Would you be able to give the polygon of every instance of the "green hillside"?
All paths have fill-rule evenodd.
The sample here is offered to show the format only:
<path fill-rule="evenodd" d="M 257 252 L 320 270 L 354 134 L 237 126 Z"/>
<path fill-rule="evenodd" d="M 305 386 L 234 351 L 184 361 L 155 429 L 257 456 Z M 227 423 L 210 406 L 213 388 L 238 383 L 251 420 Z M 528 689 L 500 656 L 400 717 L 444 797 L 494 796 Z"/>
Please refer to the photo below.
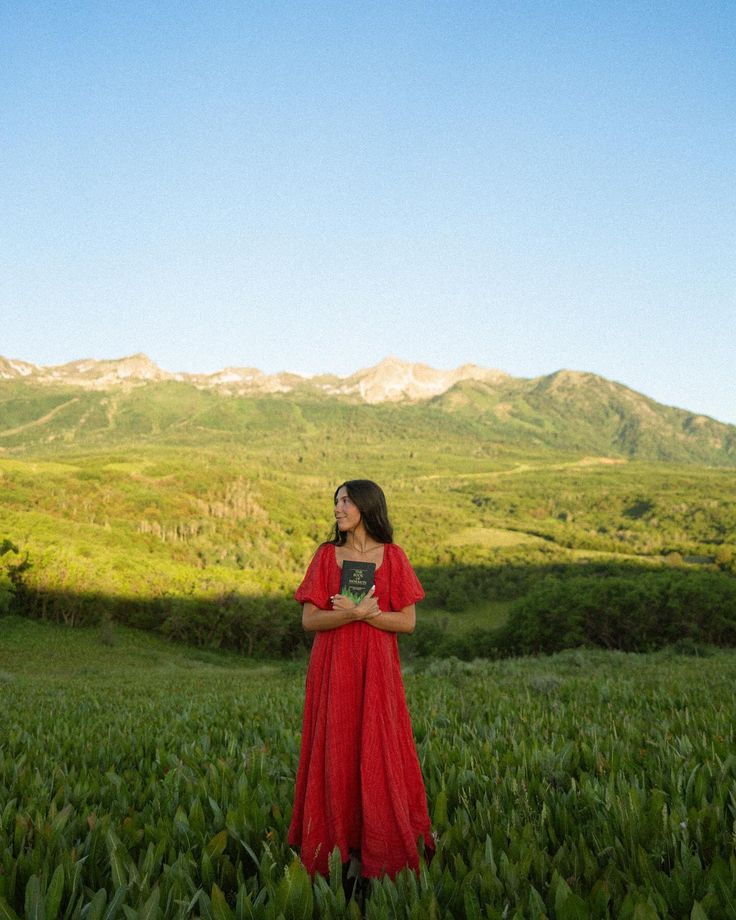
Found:
<path fill-rule="evenodd" d="M 736 428 L 683 410 L 664 406 L 622 385 L 589 373 L 562 371 L 530 381 L 512 381 L 499 387 L 477 382 L 464 382 L 433 400 L 436 406 L 468 418 L 474 418 L 505 442 L 520 445 L 538 445 L 567 450 L 581 450 L 635 459 L 736 466 Z"/>
<path fill-rule="evenodd" d="M 295 390 L 287 394 L 236 396 L 182 382 L 168 381 L 104 390 L 37 383 L 22 379 L 0 381 L 0 451 L 6 454 L 31 450 L 55 450 L 62 446 L 107 447 L 131 441 L 174 444 L 248 443 L 249 448 L 275 439 L 288 427 L 288 447 L 307 452 L 335 432 L 350 446 L 381 439 L 413 445 L 425 452 L 437 446 L 490 455 L 500 452 L 586 452 L 634 459 L 728 466 L 736 466 L 736 427 L 660 404 L 625 387 L 592 374 L 562 371 L 534 380 L 507 378 L 493 384 L 467 380 L 429 401 L 414 403 L 387 403 L 367 405 L 353 398 L 319 395 L 309 383 L 295 384 Z"/>
<path fill-rule="evenodd" d="M 547 576 L 569 579 L 666 569 L 728 577 L 735 565 L 736 499 L 732 467 L 698 463 L 709 450 L 725 465 L 732 431 L 707 420 L 677 440 L 675 422 L 685 431 L 683 416 L 609 382 L 560 374 L 541 382 L 462 383 L 430 403 L 368 404 L 303 394 L 234 397 L 172 381 L 102 392 L 7 381 L 0 383 L 0 537 L 13 543 L 0 562 L 6 585 L 15 586 L 15 608 L 35 617 L 77 624 L 110 617 L 202 645 L 227 645 L 248 653 L 294 653 L 305 646 L 291 597 L 315 546 L 330 534 L 332 490 L 343 479 L 366 476 L 385 485 L 399 541 L 415 563 L 428 593 L 424 608 L 435 647 L 466 656 L 472 649 L 456 637 L 501 624 L 509 607 Z M 640 423 L 637 439 L 627 441 L 620 427 L 625 408 L 612 409 L 614 396 L 657 419 Z M 689 462 L 656 461 L 665 445 Z M 513 405 L 499 394 L 506 386 L 524 392 Z M 432 645 L 418 633 L 412 641 L 426 652 Z M 637 427 L 630 413 L 625 424 L 630 434 Z"/>

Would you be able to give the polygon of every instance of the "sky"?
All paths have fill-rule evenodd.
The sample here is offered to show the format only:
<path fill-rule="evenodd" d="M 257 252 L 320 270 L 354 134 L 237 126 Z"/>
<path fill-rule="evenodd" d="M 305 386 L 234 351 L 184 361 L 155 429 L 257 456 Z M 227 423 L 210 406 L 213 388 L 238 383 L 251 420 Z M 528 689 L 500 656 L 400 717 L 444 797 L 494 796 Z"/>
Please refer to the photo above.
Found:
<path fill-rule="evenodd" d="M 445 369 L 471 362 L 528 378 L 567 368 L 600 373 L 664 402 L 736 424 L 736 6 L 732 1 L 509 2 L 278 2 L 42 2 L 8 0 L 0 9 L 0 355 L 45 365 L 143 352 L 168 371 L 210 372 L 229 366 L 347 375 L 391 355 Z"/>

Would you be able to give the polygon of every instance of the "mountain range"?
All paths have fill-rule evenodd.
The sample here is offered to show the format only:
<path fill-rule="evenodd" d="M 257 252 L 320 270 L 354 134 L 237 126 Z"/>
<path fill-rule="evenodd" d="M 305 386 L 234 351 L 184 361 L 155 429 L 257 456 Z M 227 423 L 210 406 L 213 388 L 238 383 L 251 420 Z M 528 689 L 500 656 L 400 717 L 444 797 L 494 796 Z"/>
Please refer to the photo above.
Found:
<path fill-rule="evenodd" d="M 449 372 L 391 357 L 347 377 L 327 374 L 307 377 L 287 372 L 271 375 L 249 367 L 232 367 L 210 374 L 171 373 L 161 369 L 143 353 L 115 360 L 81 360 L 46 368 L 20 360 L 0 357 L 0 452 L 63 443 L 105 443 L 123 437 L 169 441 L 182 438 L 240 436 L 256 423 L 262 432 L 283 423 L 285 402 L 289 405 L 289 425 L 318 436 L 324 426 L 345 423 L 357 431 L 362 425 L 394 437 L 397 430 L 420 443 L 430 431 L 459 443 L 503 444 L 524 450 L 580 451 L 625 458 L 736 466 L 736 427 L 687 410 L 665 406 L 621 384 L 592 373 L 564 370 L 535 378 L 515 378 L 503 372 L 467 364 Z"/>
<path fill-rule="evenodd" d="M 229 367 L 211 374 L 173 373 L 162 370 L 147 356 L 141 353 L 115 360 L 79 360 L 56 366 L 41 366 L 0 356 L 0 380 L 24 379 L 38 384 L 60 384 L 99 390 L 136 387 L 149 382 L 170 381 L 185 382 L 204 389 L 216 389 L 227 395 L 279 393 L 310 390 L 333 396 L 356 397 L 368 403 L 427 399 L 442 393 L 461 381 L 472 380 L 497 384 L 510 379 L 508 374 L 470 364 L 448 371 L 435 369 L 423 364 L 405 362 L 393 357 L 386 358 L 377 365 L 343 378 L 335 375 L 303 376 L 287 372 L 270 375 L 252 367 Z"/>

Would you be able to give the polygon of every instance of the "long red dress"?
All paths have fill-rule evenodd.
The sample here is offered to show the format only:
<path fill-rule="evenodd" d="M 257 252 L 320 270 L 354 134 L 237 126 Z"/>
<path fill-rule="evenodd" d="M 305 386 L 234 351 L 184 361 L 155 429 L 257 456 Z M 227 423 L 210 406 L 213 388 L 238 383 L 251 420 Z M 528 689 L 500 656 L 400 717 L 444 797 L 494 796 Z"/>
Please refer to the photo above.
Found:
<path fill-rule="evenodd" d="M 300 856 L 309 873 L 328 874 L 328 857 L 336 845 L 345 863 L 353 851 L 359 851 L 364 876 L 394 875 L 405 866 L 417 871 L 419 864 L 417 841 L 421 836 L 429 849 L 434 848 L 425 790 L 412 732 L 401 674 L 396 634 L 358 621 L 316 634 L 307 673 L 300 759 L 296 781 L 294 810 L 288 834 L 289 844 L 300 847 Z M 396 544 L 385 544 L 384 557 L 375 574 L 375 594 L 381 611 L 398 611 L 424 597 L 423 589 L 404 552 Z M 336 560 L 334 544 L 320 545 L 296 594 L 299 603 L 312 602 L 318 609 L 330 609 L 330 597 L 339 593 L 341 572 Z"/>

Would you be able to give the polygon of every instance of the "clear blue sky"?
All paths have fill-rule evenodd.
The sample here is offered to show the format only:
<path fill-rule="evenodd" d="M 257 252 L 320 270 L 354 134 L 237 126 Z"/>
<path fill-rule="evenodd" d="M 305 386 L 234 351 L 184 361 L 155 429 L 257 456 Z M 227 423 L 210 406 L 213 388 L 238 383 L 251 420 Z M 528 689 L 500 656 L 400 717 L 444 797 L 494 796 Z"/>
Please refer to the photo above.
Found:
<path fill-rule="evenodd" d="M 10 2 L 0 12 L 0 354 L 44 364 L 145 352 L 167 370 L 212 371 L 228 365 L 347 374 L 391 354 L 447 369 L 468 361 L 531 377 L 565 367 L 596 372 L 670 403 L 736 423 L 736 3 L 725 2 L 523 2 L 226 2 Z"/>

